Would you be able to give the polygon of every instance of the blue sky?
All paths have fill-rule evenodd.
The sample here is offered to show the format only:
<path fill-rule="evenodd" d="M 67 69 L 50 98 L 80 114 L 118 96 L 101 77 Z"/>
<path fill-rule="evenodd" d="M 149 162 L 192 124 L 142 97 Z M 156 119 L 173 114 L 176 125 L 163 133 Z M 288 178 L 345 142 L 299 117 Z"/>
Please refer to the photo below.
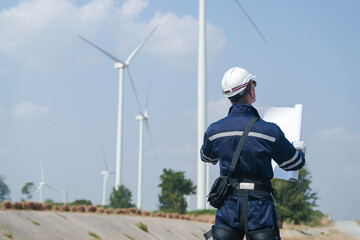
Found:
<path fill-rule="evenodd" d="M 197 58 L 198 36 L 198 1 L 130 0 L 126 1 L 104 0 L 13 0 L 0 2 L 0 173 L 10 187 L 12 201 L 18 201 L 22 198 L 21 189 L 27 181 L 39 183 L 41 160 L 44 164 L 46 183 L 59 190 L 69 190 L 69 201 L 82 198 L 89 199 L 95 204 L 101 204 L 102 189 L 103 149 L 111 172 L 115 170 L 118 76 L 111 60 L 78 38 L 79 34 L 124 60 L 158 23 L 158 28 L 131 63 L 130 68 L 143 109 L 149 87 L 149 122 L 157 154 L 157 159 L 146 131 L 144 137 L 144 159 L 143 208 L 149 210 L 157 209 L 159 190 L 158 186 L 163 167 L 184 171 L 196 184 L 197 128 Z M 360 163 L 356 155 L 360 146 L 359 111 L 359 78 L 360 36 L 358 12 L 360 5 L 358 1 L 261 1 L 240 1 L 268 41 L 263 41 L 234 1 L 207 1 L 207 84 L 208 124 L 224 116 L 229 105 L 221 94 L 221 78 L 226 70 L 234 66 L 241 66 L 258 77 L 257 100 L 255 107 L 269 106 L 290 107 L 299 103 L 304 105 L 302 137 L 308 146 L 307 165 L 312 174 L 313 188 L 319 195 L 319 209 L 337 219 L 360 219 L 360 194 L 356 186 L 360 179 Z M 134 119 L 139 112 L 128 75 L 125 75 L 124 110 L 124 144 L 122 181 L 132 191 L 134 204 L 137 196 L 137 171 L 139 123 Z M 45 188 L 43 196 L 60 202 L 63 195 Z M 211 180 L 218 175 L 218 165 L 211 167 Z M 110 175 L 109 189 L 115 185 L 115 177 Z M 195 196 L 190 207 L 195 208 Z"/>

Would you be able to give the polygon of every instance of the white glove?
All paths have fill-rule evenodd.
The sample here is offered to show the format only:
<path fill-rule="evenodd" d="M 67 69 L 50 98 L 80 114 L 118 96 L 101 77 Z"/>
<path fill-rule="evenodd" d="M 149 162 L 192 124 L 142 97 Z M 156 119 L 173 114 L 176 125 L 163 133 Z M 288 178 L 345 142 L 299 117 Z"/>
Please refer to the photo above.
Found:
<path fill-rule="evenodd" d="M 294 141 L 293 144 L 294 147 L 297 148 L 301 148 L 304 154 L 306 154 L 306 145 L 304 141 Z"/>

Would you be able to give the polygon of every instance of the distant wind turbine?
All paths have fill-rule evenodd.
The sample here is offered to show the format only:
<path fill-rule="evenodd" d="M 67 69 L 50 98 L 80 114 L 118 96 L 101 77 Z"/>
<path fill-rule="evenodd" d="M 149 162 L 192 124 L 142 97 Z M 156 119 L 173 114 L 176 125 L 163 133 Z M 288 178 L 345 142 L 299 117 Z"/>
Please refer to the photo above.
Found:
<path fill-rule="evenodd" d="M 102 205 L 105 206 L 106 204 L 107 187 L 107 185 L 108 179 L 110 174 L 112 175 L 115 173 L 113 172 L 109 172 L 108 169 L 105 153 L 103 148 L 103 158 L 106 171 L 105 169 L 105 171 L 101 171 L 101 173 L 103 176 L 103 188 Z"/>
<path fill-rule="evenodd" d="M 36 190 L 35 189 L 34 194 L 38 192 L 39 192 L 39 202 L 42 202 L 43 204 L 43 191 L 44 187 L 46 187 L 53 190 L 54 191 L 58 193 L 59 193 L 59 191 L 49 185 L 45 183 L 45 178 L 43 166 L 43 164 L 41 161 L 41 181 L 40 181 L 38 186 Z"/>
<path fill-rule="evenodd" d="M 124 70 L 126 67 L 130 76 L 130 72 L 128 68 L 131 61 L 142 47 L 147 41 L 158 26 L 156 26 L 150 33 L 144 41 L 140 43 L 138 47 L 134 49 L 128 57 L 126 61 L 124 62 L 115 57 L 111 54 L 92 43 L 81 36 L 78 36 L 86 42 L 100 51 L 111 59 L 115 62 L 114 68 L 119 70 L 119 79 L 118 114 L 117 134 L 116 155 L 116 177 L 115 184 L 116 190 L 121 184 L 121 178 L 122 156 L 122 130 L 123 126 L 122 122 L 123 118 L 122 116 L 123 112 L 123 88 Z"/>
<path fill-rule="evenodd" d="M 140 127 L 139 128 L 139 150 L 138 171 L 138 179 L 137 200 L 137 208 L 140 209 L 142 208 L 142 175 L 143 155 L 143 122 L 145 121 L 146 125 L 145 125 L 150 137 L 151 143 L 152 143 L 155 156 L 157 158 L 155 148 L 150 129 L 148 121 L 148 114 L 147 109 L 148 111 L 149 90 L 148 92 L 145 111 L 143 113 L 141 110 L 140 105 L 138 100 L 139 108 L 141 114 L 136 116 L 136 120 L 139 120 Z M 135 92 L 135 87 L 134 90 Z"/>
<path fill-rule="evenodd" d="M 198 128 L 197 137 L 198 143 L 198 149 L 200 149 L 202 145 L 203 141 L 203 135 L 206 130 L 206 35 L 205 31 L 206 27 L 206 0 L 199 0 L 199 38 L 198 61 Z M 198 153 L 198 161 L 197 168 L 198 166 L 197 181 L 197 209 L 205 209 L 206 205 L 206 196 L 209 189 L 209 165 L 205 165 L 205 163 L 201 161 L 200 154 Z M 265 38 L 258 28 L 247 13 L 238 0 L 235 0 L 248 19 L 265 42 L 267 42 Z"/>

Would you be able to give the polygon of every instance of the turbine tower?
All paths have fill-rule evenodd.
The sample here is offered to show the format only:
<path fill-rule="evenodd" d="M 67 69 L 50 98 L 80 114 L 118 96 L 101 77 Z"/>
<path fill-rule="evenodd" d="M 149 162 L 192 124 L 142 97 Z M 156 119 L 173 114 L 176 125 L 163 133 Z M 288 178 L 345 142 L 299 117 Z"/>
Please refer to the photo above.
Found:
<path fill-rule="evenodd" d="M 106 171 L 101 171 L 101 173 L 103 176 L 103 188 L 102 205 L 105 206 L 106 204 L 107 187 L 107 185 L 108 180 L 110 173 L 111 175 L 115 174 L 113 172 L 109 172 L 106 159 L 105 152 L 103 148 L 103 158 Z"/>
<path fill-rule="evenodd" d="M 138 179 L 137 200 L 137 208 L 140 209 L 142 208 L 142 180 L 143 152 L 143 128 L 144 122 L 145 120 L 145 125 L 151 141 L 153 148 L 156 159 L 157 158 L 153 140 L 152 137 L 148 121 L 148 115 L 147 110 L 148 108 L 149 90 L 148 91 L 146 105 L 145 111 L 143 112 L 142 112 L 138 98 L 137 97 L 137 101 L 139 106 L 140 115 L 137 115 L 135 119 L 139 121 L 139 149 L 138 170 Z M 136 92 L 134 86 L 134 91 L 136 96 L 137 96 Z"/>
<path fill-rule="evenodd" d="M 140 127 L 139 128 L 139 150 L 138 169 L 138 179 L 137 198 L 137 208 L 140 209 L 141 209 L 142 205 L 141 203 L 142 197 L 142 172 L 143 152 L 143 123 L 144 119 L 146 122 L 148 118 L 147 112 L 145 110 L 144 114 L 136 116 L 136 120 L 139 120 Z"/>
<path fill-rule="evenodd" d="M 134 49 L 128 57 L 126 61 L 124 62 L 120 60 L 104 50 L 87 40 L 81 36 L 78 36 L 86 42 L 100 51 L 111 59 L 115 62 L 114 68 L 119 70 L 119 81 L 118 110 L 117 136 L 116 151 L 116 169 L 115 186 L 116 190 L 121 184 L 122 157 L 122 138 L 123 118 L 122 113 L 123 115 L 123 90 L 124 70 L 126 67 L 129 73 L 128 67 L 131 61 L 146 42 L 158 26 L 156 26 L 150 33 L 144 41 L 140 43 L 138 47 Z"/>
<path fill-rule="evenodd" d="M 206 130 L 206 63 L 206 0 L 199 0 L 199 35 L 198 62 L 198 124 L 198 132 L 197 136 L 198 150 L 201 148 L 203 141 L 203 136 Z M 199 150 L 198 155 L 197 166 L 198 170 L 197 179 L 197 209 L 204 209 L 210 207 L 207 205 L 206 207 L 206 196 L 210 189 L 209 180 L 209 165 L 205 165 L 205 163 L 201 161 Z M 244 13 L 248 19 L 266 43 L 266 40 L 250 17 L 242 6 L 238 0 L 235 1 Z"/>

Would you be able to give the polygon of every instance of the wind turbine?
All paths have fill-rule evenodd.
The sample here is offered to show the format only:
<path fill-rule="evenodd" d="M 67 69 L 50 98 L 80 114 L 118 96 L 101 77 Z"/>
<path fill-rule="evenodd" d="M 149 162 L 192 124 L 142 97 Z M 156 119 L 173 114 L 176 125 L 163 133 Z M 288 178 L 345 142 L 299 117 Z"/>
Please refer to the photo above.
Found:
<path fill-rule="evenodd" d="M 44 173 L 43 164 L 41 161 L 41 181 L 40 181 L 38 186 L 36 190 L 35 189 L 34 194 L 38 192 L 39 190 L 39 201 L 43 203 L 43 192 L 44 186 L 45 186 L 49 188 L 58 193 L 59 193 L 59 191 L 49 185 L 45 183 L 45 178 Z"/>
<path fill-rule="evenodd" d="M 206 0 L 199 0 L 199 37 L 198 60 L 198 132 L 197 136 L 198 144 L 198 149 L 200 149 L 203 143 L 203 135 L 206 130 L 206 38 L 205 34 L 206 22 Z M 206 196 L 209 191 L 209 165 L 205 165 L 205 163 L 201 161 L 200 155 L 198 152 L 198 158 L 197 165 L 198 169 L 197 180 L 197 209 L 205 209 L 206 203 Z M 235 0 L 248 19 L 265 42 L 266 40 L 250 17 L 242 6 L 238 0 Z"/>
<path fill-rule="evenodd" d="M 145 120 L 146 127 L 150 137 L 151 143 L 152 143 L 155 156 L 156 158 L 156 153 L 151 133 L 148 121 L 148 115 L 147 111 L 148 107 L 149 91 L 148 92 L 145 111 L 143 112 L 142 113 L 138 98 L 137 99 L 139 107 L 140 113 L 140 115 L 137 115 L 135 119 L 140 121 L 139 122 L 139 149 L 138 170 L 138 175 L 137 204 L 137 208 L 140 209 L 142 208 L 142 174 L 143 154 L 143 124 Z M 136 93 L 135 89 L 134 87 L 135 95 Z"/>
<path fill-rule="evenodd" d="M 104 150 L 103 148 L 103 158 L 106 171 L 105 169 L 105 171 L 101 171 L 101 173 L 103 176 L 103 188 L 102 205 L 105 206 L 106 204 L 107 187 L 108 177 L 109 179 L 109 174 L 114 174 L 113 172 L 109 172 L 108 169 L 107 163 Z"/>
<path fill-rule="evenodd" d="M 123 112 L 123 88 L 124 70 L 126 67 L 130 76 L 130 72 L 128 68 L 131 61 L 142 47 L 147 41 L 158 26 L 156 26 L 150 33 L 145 40 L 140 43 L 137 48 L 132 51 L 125 62 L 122 61 L 112 55 L 84 38 L 80 35 L 79 37 L 86 42 L 100 51 L 111 59 L 115 62 L 114 68 L 119 70 L 119 84 L 118 107 L 118 119 L 117 128 L 116 161 L 116 177 L 115 184 L 116 190 L 121 184 L 121 179 L 122 157 L 122 134 L 123 122 L 122 124 L 123 118 L 122 116 Z"/>

